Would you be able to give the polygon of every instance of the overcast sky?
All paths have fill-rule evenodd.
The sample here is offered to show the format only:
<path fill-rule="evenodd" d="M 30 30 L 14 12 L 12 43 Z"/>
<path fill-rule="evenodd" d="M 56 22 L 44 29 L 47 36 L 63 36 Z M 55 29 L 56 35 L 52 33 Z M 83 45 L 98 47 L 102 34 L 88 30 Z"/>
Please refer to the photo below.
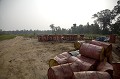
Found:
<path fill-rule="evenodd" d="M 21 30 L 25 29 L 30 30 L 30 29 L 37 30 L 37 29 L 42 30 L 46 30 L 50 29 L 49 25 L 51 24 L 55 24 L 55 26 L 59 26 L 63 28 L 70 28 L 73 24 L 74 23 L 78 24 L 77 25 L 81 24 L 85 25 L 88 21 L 91 24 L 93 21 L 93 19 L 91 18 L 93 14 L 98 12 L 99 11 L 106 9 L 108 9 L 112 10 L 115 5 L 117 4 L 117 0 L 0 0 L 0 29 L 5 30 Z"/>

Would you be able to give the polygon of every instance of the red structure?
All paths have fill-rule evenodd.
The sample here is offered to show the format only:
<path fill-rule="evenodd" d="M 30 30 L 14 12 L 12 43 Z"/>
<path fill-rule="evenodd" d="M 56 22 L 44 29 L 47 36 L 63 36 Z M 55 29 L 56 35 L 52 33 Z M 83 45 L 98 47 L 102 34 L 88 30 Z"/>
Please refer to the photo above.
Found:
<path fill-rule="evenodd" d="M 99 46 L 87 43 L 83 43 L 80 48 L 80 50 L 79 50 L 81 55 L 91 58 L 101 61 L 104 59 L 104 48 L 101 46 Z"/>
<path fill-rule="evenodd" d="M 115 43 L 116 39 L 116 35 L 112 35 L 114 34 L 110 35 L 110 43 Z"/>
<path fill-rule="evenodd" d="M 116 63 L 111 64 L 113 65 L 113 70 L 114 70 L 113 74 L 113 78 L 116 79 L 120 79 L 120 62 Z"/>
<path fill-rule="evenodd" d="M 38 41 L 40 42 L 44 42 L 53 41 L 62 42 L 63 40 L 66 41 L 77 41 L 78 39 L 78 35 L 38 35 Z"/>

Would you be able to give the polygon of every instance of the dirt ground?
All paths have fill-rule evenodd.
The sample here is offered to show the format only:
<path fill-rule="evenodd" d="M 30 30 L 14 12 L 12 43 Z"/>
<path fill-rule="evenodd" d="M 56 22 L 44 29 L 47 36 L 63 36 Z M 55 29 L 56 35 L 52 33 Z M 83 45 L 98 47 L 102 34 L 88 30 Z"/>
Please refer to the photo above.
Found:
<path fill-rule="evenodd" d="M 38 40 L 37 39 L 25 38 L 19 36 L 13 39 L 7 40 L 5 40 L 0 42 L 0 79 L 47 79 L 47 71 L 49 67 L 48 62 L 50 58 L 52 58 L 58 54 L 63 52 L 68 51 L 71 49 L 73 49 L 73 44 L 71 43 L 48 43 L 38 42 Z"/>
<path fill-rule="evenodd" d="M 16 38 L 8 40 L 1 41 L 0 44 L 0 79 L 47 79 L 47 71 L 49 67 L 48 63 L 49 59 L 53 58 L 55 56 L 60 53 L 74 49 L 73 43 L 62 43 L 40 42 L 39 43 L 37 39 L 29 38 L 24 38 L 20 36 L 17 36 Z M 114 61 L 120 61 L 120 57 L 114 53 L 113 52 Z"/>

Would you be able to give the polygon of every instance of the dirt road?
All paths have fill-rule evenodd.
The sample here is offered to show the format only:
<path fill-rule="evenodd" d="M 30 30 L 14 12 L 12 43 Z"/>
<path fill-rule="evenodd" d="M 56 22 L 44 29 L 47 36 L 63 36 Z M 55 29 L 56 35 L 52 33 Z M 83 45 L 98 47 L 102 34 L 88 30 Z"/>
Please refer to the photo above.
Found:
<path fill-rule="evenodd" d="M 13 39 L 7 40 L 5 40 L 0 42 L 0 79 L 47 79 L 47 71 L 49 67 L 48 62 L 49 59 L 54 57 L 56 55 L 65 51 L 70 51 L 68 50 L 73 49 L 73 44 L 71 43 L 42 43 L 37 41 L 37 39 L 25 38 L 19 36 Z"/>

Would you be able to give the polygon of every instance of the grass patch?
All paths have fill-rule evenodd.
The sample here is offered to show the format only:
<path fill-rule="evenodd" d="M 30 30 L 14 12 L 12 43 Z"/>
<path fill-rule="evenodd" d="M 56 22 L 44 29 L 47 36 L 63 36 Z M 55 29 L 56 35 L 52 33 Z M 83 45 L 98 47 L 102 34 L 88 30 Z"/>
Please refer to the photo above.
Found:
<path fill-rule="evenodd" d="M 15 38 L 17 36 L 15 35 L 0 35 L 0 41 L 11 39 Z"/>
<path fill-rule="evenodd" d="M 96 38 L 101 36 L 105 36 L 106 35 L 94 34 L 84 34 L 85 36 L 85 38 L 92 39 L 96 39 Z"/>

